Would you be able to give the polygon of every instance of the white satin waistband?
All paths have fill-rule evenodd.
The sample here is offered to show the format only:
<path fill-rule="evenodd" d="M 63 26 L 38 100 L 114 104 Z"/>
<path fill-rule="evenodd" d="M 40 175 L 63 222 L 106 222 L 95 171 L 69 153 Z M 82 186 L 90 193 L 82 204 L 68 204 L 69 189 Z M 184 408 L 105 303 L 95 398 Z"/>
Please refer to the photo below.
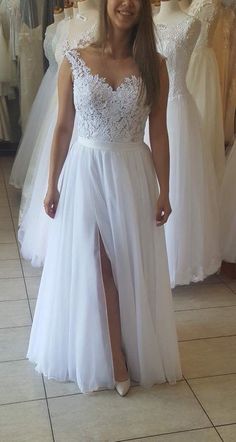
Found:
<path fill-rule="evenodd" d="M 143 141 L 137 142 L 113 142 L 105 141 L 94 139 L 89 139 L 81 137 L 78 137 L 76 141 L 77 146 L 86 147 L 97 150 L 116 150 L 114 151 L 125 150 L 142 149 L 148 147 Z"/>

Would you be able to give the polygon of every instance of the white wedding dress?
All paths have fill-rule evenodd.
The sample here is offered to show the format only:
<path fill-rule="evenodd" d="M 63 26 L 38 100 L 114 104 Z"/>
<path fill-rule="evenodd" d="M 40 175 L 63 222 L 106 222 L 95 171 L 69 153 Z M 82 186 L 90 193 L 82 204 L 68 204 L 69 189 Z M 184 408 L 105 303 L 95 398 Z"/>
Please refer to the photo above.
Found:
<path fill-rule="evenodd" d="M 143 98 L 138 102 L 141 79 L 134 76 L 126 77 L 115 91 L 105 79 L 97 75 L 93 75 L 80 56 L 77 49 L 65 53 L 72 67 L 74 82 L 74 101 L 77 115 L 76 121 L 78 137 L 73 142 L 65 162 L 60 181 L 60 199 L 55 218 L 51 223 L 47 251 L 31 334 L 27 358 L 36 364 L 36 370 L 49 378 L 76 382 L 83 393 L 103 388 L 114 388 L 115 383 L 100 258 L 99 231 L 111 264 L 119 295 L 123 348 L 131 378 L 147 388 L 155 383 L 174 382 L 181 378 L 181 374 L 169 279 L 164 233 L 164 228 L 156 226 L 155 218 L 158 187 L 150 150 L 143 142 L 144 127 L 150 110 Z"/>
<path fill-rule="evenodd" d="M 167 113 L 167 121 L 170 150 L 170 200 L 172 208 L 172 213 L 165 227 L 170 276 L 172 287 L 202 280 L 217 271 L 221 263 L 219 245 L 219 215 L 217 182 L 212 158 L 203 136 L 201 119 L 195 103 L 187 88 L 185 79 L 189 61 L 200 31 L 200 22 L 194 18 L 187 15 L 181 23 L 174 25 L 157 25 L 157 50 L 166 57 L 170 83 Z"/>
<path fill-rule="evenodd" d="M 57 72 L 57 65 L 53 48 L 53 39 L 57 28 L 57 24 L 52 24 L 47 28 L 44 43 L 44 53 L 49 62 L 49 66 L 45 75 L 44 76 L 34 101 L 31 109 L 24 133 L 17 152 L 13 165 L 10 177 L 10 184 L 17 188 L 23 188 L 24 183 L 37 137 L 41 130 L 50 99 L 56 88 Z"/>
<path fill-rule="evenodd" d="M 43 209 L 43 202 L 47 187 L 48 173 L 50 153 L 53 135 L 56 122 L 58 105 L 57 102 L 57 87 L 54 91 L 48 103 L 48 109 L 45 115 L 41 130 L 36 140 L 33 152 L 22 191 L 22 198 L 21 200 L 18 237 L 20 244 L 22 256 L 27 260 L 31 261 L 32 265 L 38 267 L 42 266 L 44 261 L 47 241 L 48 230 L 50 222 Z M 60 65 L 65 51 L 65 46 L 70 48 L 75 46 L 78 42 L 81 46 L 94 39 L 96 32 L 96 27 L 93 21 L 80 22 L 80 21 L 73 19 L 69 21 L 73 27 L 72 29 L 67 29 L 71 32 L 64 32 L 64 40 L 56 35 L 57 40 L 55 53 L 58 65 Z M 80 23 L 80 32 L 78 32 L 78 23 Z M 69 26 L 66 20 L 66 26 Z M 34 234 L 37 230 L 37 235 Z"/>
<path fill-rule="evenodd" d="M 193 0 L 188 10 L 189 14 L 194 16 L 201 21 L 201 32 L 191 58 L 187 75 L 187 86 L 194 98 L 200 113 L 202 126 L 204 130 L 206 142 L 206 147 L 211 153 L 213 157 L 217 179 L 220 185 L 224 174 L 225 162 L 224 134 L 223 119 L 223 114 L 219 72 L 218 65 L 214 51 L 212 47 L 212 41 L 216 24 L 219 0 Z"/>
<path fill-rule="evenodd" d="M 220 196 L 220 203 L 221 225 L 221 241 L 222 259 L 227 262 L 236 263 L 236 139 L 231 149 L 227 158 L 226 167 L 221 189 Z"/>

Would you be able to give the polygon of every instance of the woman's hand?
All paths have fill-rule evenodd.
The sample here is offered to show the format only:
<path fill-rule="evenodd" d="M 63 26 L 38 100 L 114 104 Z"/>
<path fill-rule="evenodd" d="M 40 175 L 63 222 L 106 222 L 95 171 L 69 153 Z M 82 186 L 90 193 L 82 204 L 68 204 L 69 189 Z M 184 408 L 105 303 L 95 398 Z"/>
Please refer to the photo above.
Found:
<path fill-rule="evenodd" d="M 157 202 L 156 221 L 157 226 L 159 226 L 164 225 L 167 221 L 172 211 L 168 195 L 164 195 L 160 194 L 160 195 Z"/>
<path fill-rule="evenodd" d="M 60 194 L 58 190 L 57 189 L 53 190 L 48 189 L 47 193 L 44 200 L 44 208 L 46 213 L 49 217 L 54 218 L 55 216 L 59 200 Z"/>

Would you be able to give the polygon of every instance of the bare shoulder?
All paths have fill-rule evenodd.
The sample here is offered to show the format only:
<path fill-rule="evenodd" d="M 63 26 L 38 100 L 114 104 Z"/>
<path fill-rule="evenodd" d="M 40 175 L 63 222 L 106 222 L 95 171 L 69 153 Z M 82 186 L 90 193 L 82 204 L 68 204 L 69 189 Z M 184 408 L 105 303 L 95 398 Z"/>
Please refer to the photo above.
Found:
<path fill-rule="evenodd" d="M 98 47 L 94 45 L 89 45 L 89 46 L 79 49 L 78 47 L 78 52 L 80 53 L 82 57 L 88 57 L 99 56 L 101 53 L 101 49 Z"/>

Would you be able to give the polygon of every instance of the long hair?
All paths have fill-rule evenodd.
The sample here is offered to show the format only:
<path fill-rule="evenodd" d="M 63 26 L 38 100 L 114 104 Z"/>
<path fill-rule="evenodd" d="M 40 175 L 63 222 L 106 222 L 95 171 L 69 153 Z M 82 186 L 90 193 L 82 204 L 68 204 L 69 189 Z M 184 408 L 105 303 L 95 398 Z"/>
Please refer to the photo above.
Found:
<path fill-rule="evenodd" d="M 146 105 L 153 105 L 154 100 L 158 98 L 160 86 L 159 71 L 159 59 L 157 55 L 156 45 L 154 31 L 154 25 L 152 15 L 151 3 L 150 0 L 141 0 L 141 7 L 139 21 L 134 27 L 131 40 L 131 46 L 134 60 L 138 67 L 142 80 L 142 84 L 141 95 L 146 94 Z M 95 44 L 104 50 L 107 42 L 108 36 L 109 25 L 107 13 L 107 0 L 100 0 L 100 17 L 98 31 L 98 38 Z"/>

